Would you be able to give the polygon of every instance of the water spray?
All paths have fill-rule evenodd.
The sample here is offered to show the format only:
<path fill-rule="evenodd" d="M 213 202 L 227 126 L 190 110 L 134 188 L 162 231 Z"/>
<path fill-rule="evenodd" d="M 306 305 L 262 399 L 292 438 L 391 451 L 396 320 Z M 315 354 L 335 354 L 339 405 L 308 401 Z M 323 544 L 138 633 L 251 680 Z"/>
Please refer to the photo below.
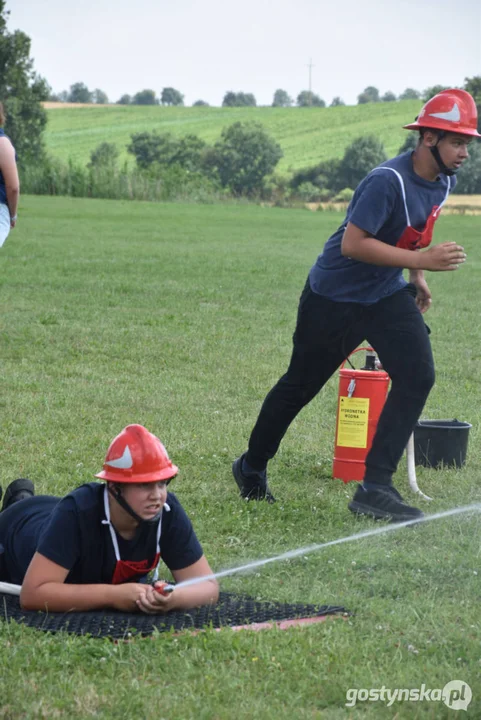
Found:
<path fill-rule="evenodd" d="M 414 519 L 364 531 L 359 533 L 318 544 L 308 546 L 290 551 L 274 556 L 214 573 L 210 575 L 190 579 L 171 586 L 178 589 L 195 585 L 208 580 L 215 580 L 243 572 L 247 572 L 274 562 L 291 559 L 337 545 L 383 534 L 427 522 L 461 514 L 477 512 L 481 512 L 481 502 L 467 506 L 464 506 Z"/>
<path fill-rule="evenodd" d="M 162 594 L 170 593 L 177 589 L 188 587 L 210 580 L 216 580 L 244 572 L 248 572 L 272 563 L 290 559 L 320 551 L 329 547 L 384 534 L 396 531 L 403 528 L 413 526 L 432 521 L 468 513 L 481 512 L 481 503 L 476 503 L 471 505 L 459 507 L 407 521 L 387 525 L 329 541 L 300 548 L 277 555 L 207 575 L 189 579 L 176 584 L 163 584 L 162 589 Z M 0 592 L 8 594 L 20 595 L 21 586 L 5 582 L 0 582 Z"/>

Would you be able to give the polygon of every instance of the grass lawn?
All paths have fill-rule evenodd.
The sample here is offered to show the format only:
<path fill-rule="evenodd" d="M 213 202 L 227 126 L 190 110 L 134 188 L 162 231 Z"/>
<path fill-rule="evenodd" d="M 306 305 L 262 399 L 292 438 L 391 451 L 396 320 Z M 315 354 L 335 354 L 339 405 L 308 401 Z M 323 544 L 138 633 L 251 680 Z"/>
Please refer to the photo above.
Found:
<path fill-rule="evenodd" d="M 302 167 L 313 165 L 321 161 L 342 156 L 347 146 L 360 136 L 375 135 L 384 143 L 388 157 L 396 154 L 406 138 L 406 131 L 401 127 L 415 118 L 421 107 L 421 101 L 403 101 L 330 108 L 273 108 L 267 107 L 249 108 L 186 107 L 136 106 L 61 106 L 47 110 L 48 120 L 45 136 L 47 148 L 51 154 L 64 160 L 71 158 L 85 165 L 90 159 L 90 153 L 101 143 L 106 141 L 117 145 L 121 159 L 134 163 L 134 158 L 126 150 L 132 134 L 142 132 L 172 133 L 177 136 L 191 134 L 197 135 L 210 144 L 219 139 L 223 129 L 236 122 L 254 121 L 262 124 L 270 135 L 281 145 L 284 155 L 276 169 L 282 174 L 290 173 Z"/>
<path fill-rule="evenodd" d="M 295 420 L 270 468 L 270 485 L 279 502 L 274 505 L 242 503 L 231 478 L 230 463 L 244 448 L 265 394 L 288 364 L 298 299 L 308 271 L 325 240 L 343 219 L 336 213 L 262 208 L 248 205 L 187 205 L 22 197 L 18 225 L 0 252 L 1 480 L 3 487 L 16 477 L 32 477 L 39 493 L 63 494 L 99 472 L 109 441 L 128 423 L 141 423 L 160 436 L 181 473 L 171 486 L 189 512 L 212 567 L 216 570 L 377 527 L 372 521 L 354 518 L 346 507 L 354 488 L 331 478 L 337 387 L 337 376 Z M 0 623 L 1 718 L 246 718 L 448 718 L 454 715 L 442 702 L 362 702 L 346 708 L 346 692 L 351 688 L 443 688 L 451 679 L 467 681 L 474 696 L 466 716 L 481 717 L 480 516 L 459 516 L 340 546 L 222 581 L 222 588 L 272 600 L 342 604 L 354 613 L 347 619 L 332 619 L 320 625 L 283 631 L 162 635 L 115 645 L 111 641 L 42 633 L 21 625 Z M 437 382 L 422 417 L 471 421 L 467 465 L 461 470 L 418 469 L 418 484 L 434 501 L 417 503 L 428 513 L 481 501 L 481 449 L 480 370 L 481 358 L 479 217 L 450 215 L 438 220 L 436 240 L 462 240 L 469 260 L 458 272 L 429 275 L 434 302 L 427 317 L 437 365 Z M 404 459 L 396 476 L 396 486 L 410 500 Z"/>

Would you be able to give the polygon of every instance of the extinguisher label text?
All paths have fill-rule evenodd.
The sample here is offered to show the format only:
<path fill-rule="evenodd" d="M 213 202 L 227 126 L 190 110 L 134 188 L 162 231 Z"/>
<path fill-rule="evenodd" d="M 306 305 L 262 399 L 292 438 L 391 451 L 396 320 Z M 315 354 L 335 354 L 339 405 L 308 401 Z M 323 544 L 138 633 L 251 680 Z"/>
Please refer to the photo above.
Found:
<path fill-rule="evenodd" d="M 369 398 L 340 397 L 338 424 L 337 433 L 337 445 L 344 447 L 367 448 L 369 408 Z"/>

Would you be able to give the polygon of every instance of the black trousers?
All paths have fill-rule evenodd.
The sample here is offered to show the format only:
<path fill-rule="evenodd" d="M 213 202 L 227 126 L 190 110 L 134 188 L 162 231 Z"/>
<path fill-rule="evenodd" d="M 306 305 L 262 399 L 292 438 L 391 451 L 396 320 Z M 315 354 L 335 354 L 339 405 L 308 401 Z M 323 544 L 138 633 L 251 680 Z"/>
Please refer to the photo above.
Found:
<path fill-rule="evenodd" d="M 378 423 L 371 449 L 366 457 L 365 482 L 389 484 L 434 383 L 434 365 L 428 331 L 416 304 L 412 285 L 369 306 L 352 303 L 336 303 L 311 291 L 308 279 L 300 299 L 291 360 L 287 371 L 267 395 L 250 438 L 246 460 L 255 470 L 263 470 L 277 451 L 281 441 L 290 425 L 301 409 L 313 399 L 349 354 L 365 339 L 376 351 L 392 382 L 390 391 Z"/>

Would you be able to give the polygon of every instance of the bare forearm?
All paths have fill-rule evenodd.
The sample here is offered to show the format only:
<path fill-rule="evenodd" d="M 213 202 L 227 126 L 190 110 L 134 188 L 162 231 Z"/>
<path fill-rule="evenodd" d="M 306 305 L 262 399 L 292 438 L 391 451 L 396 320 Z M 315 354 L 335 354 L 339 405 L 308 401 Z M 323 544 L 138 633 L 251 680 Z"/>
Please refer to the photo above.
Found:
<path fill-rule="evenodd" d="M 218 583 L 214 580 L 210 580 L 188 587 L 175 589 L 172 594 L 168 609 L 187 609 L 204 605 L 213 604 L 217 602 L 219 595 L 219 590 Z"/>
<path fill-rule="evenodd" d="M 416 284 L 421 281 L 424 280 L 424 270 L 421 269 L 417 270 L 411 269 L 409 272 L 409 278 L 410 282 Z"/>
<path fill-rule="evenodd" d="M 371 237 L 364 237 L 361 239 L 353 242 L 342 240 L 341 251 L 342 255 L 347 256 L 355 260 L 369 264 L 381 266 L 405 268 L 416 271 L 422 267 L 421 257 L 420 253 L 395 247 Z"/>
<path fill-rule="evenodd" d="M 11 217 L 15 217 L 17 215 L 18 203 L 20 192 L 19 186 L 12 186 L 6 185 L 6 189 L 7 203 Z"/>
<path fill-rule="evenodd" d="M 47 610 L 53 612 L 86 611 L 114 606 L 116 586 L 101 584 L 77 585 L 52 582 L 48 582 L 36 588 L 30 588 L 23 586 L 20 595 L 20 603 L 22 608 L 28 610 Z"/>
<path fill-rule="evenodd" d="M 373 237 L 363 230 L 352 223 L 348 223 L 341 242 L 341 255 L 369 264 L 380 266 L 403 268 L 409 269 L 413 275 L 413 282 L 423 281 L 422 270 L 437 271 L 449 271 L 456 270 L 467 259 L 463 247 L 454 242 L 446 242 L 435 245 L 423 251 L 412 251 L 392 246 Z"/>

